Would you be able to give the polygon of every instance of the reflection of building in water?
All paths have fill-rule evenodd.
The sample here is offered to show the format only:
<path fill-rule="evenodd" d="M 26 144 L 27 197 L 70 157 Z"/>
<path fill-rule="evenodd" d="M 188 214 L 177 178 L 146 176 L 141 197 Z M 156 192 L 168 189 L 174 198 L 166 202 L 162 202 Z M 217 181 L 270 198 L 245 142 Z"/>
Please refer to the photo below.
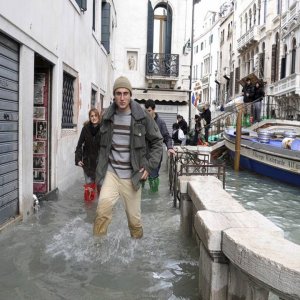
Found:
<path fill-rule="evenodd" d="M 134 70 L 135 68 L 135 59 L 133 55 L 132 55 L 128 58 L 128 62 L 129 68 L 130 70 Z"/>

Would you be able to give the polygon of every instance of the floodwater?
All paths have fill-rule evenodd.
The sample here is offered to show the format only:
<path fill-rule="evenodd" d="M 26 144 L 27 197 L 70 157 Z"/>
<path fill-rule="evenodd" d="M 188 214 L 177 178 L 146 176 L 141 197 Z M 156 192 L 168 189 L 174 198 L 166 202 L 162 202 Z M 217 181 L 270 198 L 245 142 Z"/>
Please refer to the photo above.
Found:
<path fill-rule="evenodd" d="M 82 181 L 78 181 L 66 191 L 60 191 L 58 195 L 49 201 L 43 201 L 38 212 L 25 222 L 9 228 L 0 234 L 0 299 L 18 300 L 27 299 L 33 300 L 80 299 L 120 299 L 124 300 L 153 299 L 198 299 L 198 265 L 199 251 L 194 241 L 185 237 L 180 227 L 180 210 L 173 208 L 173 200 L 169 193 L 168 179 L 165 163 L 161 170 L 161 181 L 159 194 L 150 194 L 148 185 L 143 191 L 142 210 L 144 229 L 144 237 L 140 240 L 131 240 L 127 225 L 126 217 L 120 202 L 116 207 L 107 237 L 101 239 L 92 237 L 92 224 L 95 214 L 96 202 L 86 206 L 83 200 Z M 299 189 L 247 171 L 234 172 L 228 165 L 226 183 L 226 190 L 248 209 L 256 209 L 284 230 L 286 238 L 300 245 L 300 197 Z"/>
<path fill-rule="evenodd" d="M 107 237 L 101 239 L 92 237 L 92 224 L 95 214 L 96 202 L 87 207 L 82 199 L 82 181 L 75 182 L 73 186 L 66 191 L 59 192 L 58 197 L 50 201 L 43 201 L 38 212 L 26 222 L 6 230 L 0 234 L 0 299 L 18 300 L 23 299 L 37 300 L 76 299 L 120 299 L 124 300 L 143 299 L 198 299 L 198 263 L 199 253 L 196 244 L 193 240 L 185 238 L 180 227 L 180 211 L 172 207 L 173 203 L 169 193 L 166 171 L 163 165 L 161 172 L 161 183 L 159 193 L 154 195 L 149 193 L 148 186 L 143 190 L 142 210 L 144 229 L 144 238 L 140 240 L 131 239 L 127 225 L 126 216 L 120 203 L 116 206 L 113 219 Z"/>
<path fill-rule="evenodd" d="M 268 178 L 246 170 L 242 170 L 235 173 L 231 166 L 228 165 L 226 175 L 226 190 L 247 209 L 256 210 L 266 217 L 278 226 L 284 230 L 285 238 L 300 245 L 300 191 L 299 187 L 295 187 L 270 178 Z"/>

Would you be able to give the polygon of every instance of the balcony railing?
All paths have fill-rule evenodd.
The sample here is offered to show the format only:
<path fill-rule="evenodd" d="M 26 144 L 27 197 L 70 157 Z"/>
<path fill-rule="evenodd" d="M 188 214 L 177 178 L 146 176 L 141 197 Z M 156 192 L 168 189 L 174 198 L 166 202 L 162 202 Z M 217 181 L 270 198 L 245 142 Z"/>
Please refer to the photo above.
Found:
<path fill-rule="evenodd" d="M 293 7 L 292 5 L 292 8 L 286 11 L 284 15 L 282 17 L 281 24 L 281 28 L 283 31 L 283 38 L 287 33 L 288 35 L 288 31 L 292 30 L 295 25 L 296 27 L 298 16 L 299 18 L 300 3 L 298 2 L 297 1 Z M 290 28 L 289 29 L 289 30 L 286 29 Z"/>
<path fill-rule="evenodd" d="M 300 74 L 297 74 L 295 73 L 274 83 L 270 88 L 271 94 L 274 96 L 283 96 L 288 93 L 294 93 L 299 95 L 300 93 Z"/>
<path fill-rule="evenodd" d="M 243 35 L 237 40 L 238 45 L 237 47 L 238 51 L 242 51 L 252 43 L 256 41 L 258 41 L 259 37 L 258 36 L 258 26 L 256 25 L 251 28 Z"/>
<path fill-rule="evenodd" d="M 146 76 L 158 76 L 169 77 L 178 77 L 179 71 L 179 55 L 177 54 L 154 53 L 147 53 L 146 58 Z"/>

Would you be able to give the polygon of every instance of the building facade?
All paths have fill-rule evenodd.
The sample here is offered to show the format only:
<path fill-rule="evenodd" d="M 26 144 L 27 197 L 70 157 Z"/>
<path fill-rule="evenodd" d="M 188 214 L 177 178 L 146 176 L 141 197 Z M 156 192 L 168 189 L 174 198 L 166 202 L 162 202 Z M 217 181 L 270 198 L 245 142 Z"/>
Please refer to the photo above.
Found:
<path fill-rule="evenodd" d="M 253 0 L 245 1 L 237 0 L 235 1 L 223 1 L 219 6 L 219 14 L 220 20 L 218 29 L 220 42 L 218 47 L 219 55 L 218 59 L 219 63 L 216 74 L 216 80 L 220 85 L 217 102 L 220 107 L 240 95 L 242 91 L 242 81 L 249 75 L 254 74 L 264 85 L 266 96 L 263 103 L 263 117 L 269 117 L 273 116 L 299 120 L 299 80 L 298 75 L 299 71 L 299 17 L 300 13 L 299 0 L 279 0 L 267 1 Z M 194 67 L 204 62 L 204 58 L 194 61 Z"/>
<path fill-rule="evenodd" d="M 113 76 L 114 29 L 112 25 L 116 22 L 116 12 L 113 2 L 71 0 L 65 1 L 15 1 L 5 2 L 1 0 L 0 25 L 0 157 L 1 180 L 0 225 L 18 217 L 25 217 L 33 211 L 33 194 L 42 195 L 56 189 L 65 188 L 82 174 L 82 170 L 74 165 L 74 152 L 83 123 L 88 119 L 88 110 L 93 107 L 102 108 L 111 102 L 111 83 Z"/>
<path fill-rule="evenodd" d="M 18 1 L 14 0 L 7 2 L 0 0 L 0 171 L 0 227 L 17 218 L 24 218 L 32 213 L 34 202 L 33 195 L 41 196 L 58 189 L 66 189 L 73 182 L 82 176 L 82 169 L 74 165 L 74 152 L 83 124 L 88 118 L 88 113 L 91 108 L 105 109 L 113 100 L 112 86 L 115 79 L 121 75 L 127 76 L 133 85 L 133 98 L 142 104 L 148 99 L 155 100 L 159 114 L 167 122 L 170 131 L 178 113 L 188 119 L 190 56 L 192 0 L 129 1 L 113 0 L 72 0 Z"/>
<path fill-rule="evenodd" d="M 182 114 L 187 121 L 188 116 L 190 61 L 190 54 L 189 43 L 191 36 L 191 26 L 192 0 L 163 0 L 157 1 L 151 0 L 140 0 L 138 1 L 130 0 L 128 1 L 117 1 L 116 5 L 118 13 L 118 25 L 116 29 L 116 39 L 115 64 L 116 66 L 115 75 L 127 75 L 133 86 L 133 98 L 141 104 L 150 99 L 155 100 L 156 104 L 156 110 L 162 118 L 166 121 L 170 134 L 172 130 L 172 125 L 176 120 L 177 114 Z M 128 7 L 132 7 L 129 21 Z M 134 20 L 134 24 L 130 20 Z"/>

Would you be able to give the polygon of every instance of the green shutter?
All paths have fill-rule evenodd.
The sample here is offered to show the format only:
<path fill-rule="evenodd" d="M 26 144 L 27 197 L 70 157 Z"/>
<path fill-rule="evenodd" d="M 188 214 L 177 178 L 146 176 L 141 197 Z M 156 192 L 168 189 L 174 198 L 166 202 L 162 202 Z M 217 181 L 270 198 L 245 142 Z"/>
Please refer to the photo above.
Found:
<path fill-rule="evenodd" d="M 147 29 L 147 53 L 153 53 L 153 48 L 154 30 L 154 11 L 152 7 L 151 1 L 149 0 L 148 1 L 148 12 Z"/>
<path fill-rule="evenodd" d="M 107 53 L 110 53 L 110 4 L 105 2 L 102 2 L 102 10 L 101 29 L 101 42 L 104 48 L 106 49 Z"/>
<path fill-rule="evenodd" d="M 167 5 L 167 22 L 166 31 L 165 50 L 165 54 L 171 54 L 171 50 L 172 32 L 172 11 L 169 5 Z"/>

